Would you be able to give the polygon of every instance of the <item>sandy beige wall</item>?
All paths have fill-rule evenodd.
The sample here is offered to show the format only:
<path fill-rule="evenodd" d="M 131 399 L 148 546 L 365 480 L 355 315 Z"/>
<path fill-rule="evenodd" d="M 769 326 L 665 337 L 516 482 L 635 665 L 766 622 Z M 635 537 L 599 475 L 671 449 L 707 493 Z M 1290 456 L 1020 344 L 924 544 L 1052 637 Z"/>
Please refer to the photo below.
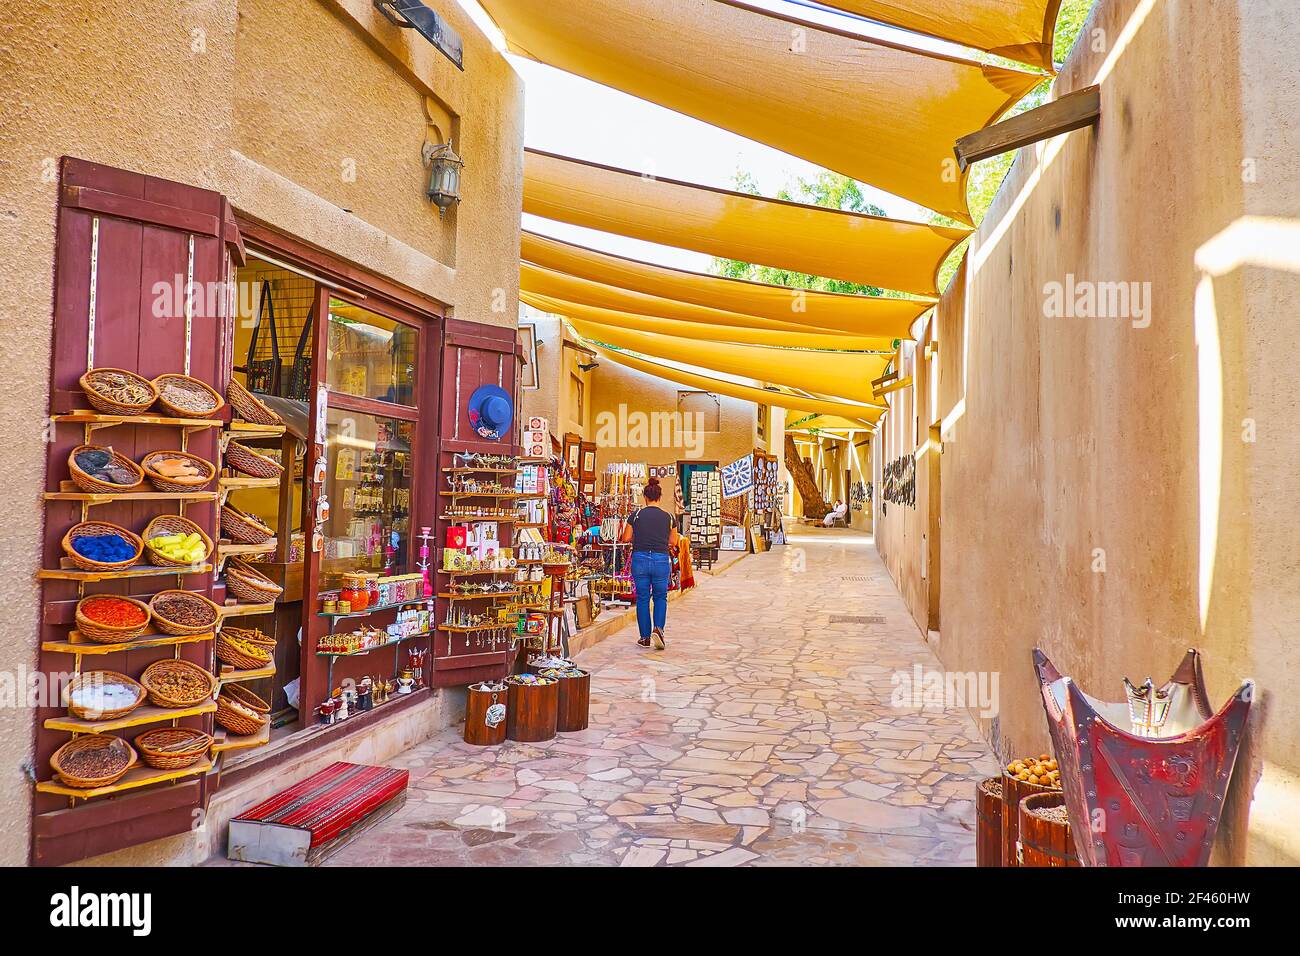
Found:
<path fill-rule="evenodd" d="M 120 4 L 36 1 L 7 19 L 0 57 L 5 122 L 0 125 L 0 288 L 0 380 L 5 383 L 0 435 L 8 505 L 0 555 L 0 590 L 7 611 L 0 620 L 0 670 L 12 672 L 33 666 L 39 592 L 34 581 L 43 516 L 38 496 L 44 479 L 43 419 L 47 405 L 57 160 L 69 155 L 221 191 L 243 212 L 443 301 L 461 318 L 505 324 L 516 322 L 523 110 L 521 82 L 453 0 L 431 0 L 465 38 L 464 74 L 416 35 L 390 26 L 366 0 L 208 0 L 179 4 L 157 0 Z M 30 713 L 0 708 L 0 863 L 25 863 L 28 850 Z M 443 125 L 452 127 L 465 162 L 462 206 L 441 222 L 423 195 L 419 150 L 426 128 L 425 97 L 432 97 Z M 345 181 L 343 160 L 351 158 L 357 175 Z"/>
<path fill-rule="evenodd" d="M 1217 3 L 1213 24 L 1194 14 L 1196 4 L 1101 0 L 1058 84 L 1063 92 L 1102 82 L 1101 125 L 1023 150 L 972 246 L 968 287 L 952 289 L 939 318 L 942 517 L 941 657 L 952 670 L 1000 671 L 1001 714 L 982 728 L 1003 753 L 1040 750 L 1048 735 L 1028 655 L 1037 644 L 1089 691 L 1115 699 L 1121 677 L 1165 679 L 1189 645 L 1203 650 L 1212 698 L 1221 703 L 1245 676 L 1261 682 L 1252 729 L 1230 792 L 1217 861 L 1255 864 L 1300 862 L 1300 704 L 1287 690 L 1296 665 L 1292 633 L 1300 601 L 1294 482 L 1300 459 L 1293 423 L 1294 316 L 1300 303 L 1295 234 L 1300 225 L 1295 112 L 1300 93 L 1295 55 L 1300 36 L 1293 5 L 1280 2 Z M 1054 318 L 1044 315 L 1045 288 L 1072 275 L 1077 281 L 1150 283 L 1150 317 Z M 905 593 L 922 559 L 913 539 L 908 560 L 889 562 Z"/>

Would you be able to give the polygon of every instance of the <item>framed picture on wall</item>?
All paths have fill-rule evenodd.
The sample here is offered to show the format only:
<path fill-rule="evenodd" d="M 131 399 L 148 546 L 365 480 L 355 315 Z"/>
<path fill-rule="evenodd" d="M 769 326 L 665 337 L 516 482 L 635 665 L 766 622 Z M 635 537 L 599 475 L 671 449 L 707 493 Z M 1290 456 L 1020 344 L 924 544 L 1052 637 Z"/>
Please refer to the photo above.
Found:
<path fill-rule="evenodd" d="M 594 480 L 596 476 L 596 446 L 594 442 L 584 442 L 581 443 L 581 478 L 586 481 Z"/>
<path fill-rule="evenodd" d="M 537 352 L 537 343 L 536 326 L 531 324 L 521 324 L 517 330 L 517 337 L 522 350 L 522 366 L 520 370 L 520 388 L 534 390 L 540 388 Z"/>
<path fill-rule="evenodd" d="M 563 459 L 571 474 L 576 477 L 579 475 L 581 462 L 581 448 L 582 442 L 580 436 L 574 433 L 565 433 L 563 440 Z"/>

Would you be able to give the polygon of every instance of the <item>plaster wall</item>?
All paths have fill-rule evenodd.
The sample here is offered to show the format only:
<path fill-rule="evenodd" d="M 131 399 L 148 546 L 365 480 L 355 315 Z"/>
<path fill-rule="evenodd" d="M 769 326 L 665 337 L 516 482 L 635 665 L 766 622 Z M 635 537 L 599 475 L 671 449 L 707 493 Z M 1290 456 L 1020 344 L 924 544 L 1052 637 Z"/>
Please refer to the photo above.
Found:
<path fill-rule="evenodd" d="M 445 303 L 458 318 L 509 325 L 516 322 L 522 167 L 522 83 L 509 65 L 453 0 L 429 0 L 464 38 L 464 73 L 416 34 L 390 26 L 368 0 L 198 0 L 183 4 L 149 0 L 124 5 L 35 0 L 7 19 L 0 51 L 4 120 L 0 125 L 0 285 L 7 291 L 0 309 L 0 380 L 5 382 L 0 437 L 9 498 L 0 557 L 0 587 L 7 611 L 0 623 L 0 671 L 21 675 L 33 668 L 39 592 L 35 581 L 43 516 L 44 434 L 48 395 L 58 158 L 68 155 L 223 192 L 245 214 Z M 26 862 L 29 843 L 31 711 L 0 706 L 0 865 Z M 461 206 L 442 221 L 424 195 L 419 151 L 430 120 L 454 137 L 465 162 Z M 356 176 L 344 176 L 349 158 Z"/>
<path fill-rule="evenodd" d="M 1300 21 L 1285 1 L 1216 3 L 1212 25 L 1191 4 L 1100 0 L 1057 84 L 1059 93 L 1101 83 L 1101 123 L 1022 150 L 971 246 L 966 284 L 954 283 L 938 309 L 941 512 L 940 657 L 951 670 L 999 672 L 1000 713 L 979 723 L 1002 755 L 1041 750 L 1049 739 L 1029 655 L 1036 644 L 1089 692 L 1113 700 L 1121 694 L 1120 677 L 1165 679 L 1190 645 L 1204 652 L 1211 698 L 1220 705 L 1246 676 L 1259 681 L 1251 727 L 1229 793 L 1215 862 L 1238 864 L 1300 863 L 1300 701 L 1286 691 L 1298 672 L 1291 634 L 1300 606 L 1294 477 L 1300 465 L 1290 365 L 1300 287 L 1295 235 L 1300 223 L 1300 131 L 1291 119 L 1300 105 Z M 1054 317 L 1044 311 L 1052 285 L 1072 282 L 1135 282 L 1148 308 L 1102 318 Z M 893 507 L 877 532 L 888 566 L 907 597 L 923 559 L 920 540 L 893 526 Z M 924 443 L 896 431 L 903 413 L 892 409 L 882 429 L 881 456 Z"/>

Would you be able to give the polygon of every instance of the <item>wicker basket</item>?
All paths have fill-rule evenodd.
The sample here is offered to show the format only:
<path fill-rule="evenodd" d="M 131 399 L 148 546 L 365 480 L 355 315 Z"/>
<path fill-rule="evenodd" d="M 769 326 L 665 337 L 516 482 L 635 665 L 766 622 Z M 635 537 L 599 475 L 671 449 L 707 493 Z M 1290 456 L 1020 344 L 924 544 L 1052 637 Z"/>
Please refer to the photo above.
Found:
<path fill-rule="evenodd" d="M 218 626 L 220 619 L 220 610 L 217 605 L 202 595 L 187 590 L 172 589 L 159 592 L 151 598 L 148 607 L 159 630 L 166 634 L 176 636 L 187 636 L 211 632 Z M 162 600 L 180 598 L 206 610 L 209 618 L 207 623 L 200 625 L 188 625 L 170 620 L 160 613 L 158 607 Z"/>
<path fill-rule="evenodd" d="M 115 736 L 99 734 L 88 734 L 76 738 L 63 745 L 51 756 L 50 765 L 59 779 L 67 786 L 84 789 L 108 786 L 120 780 L 138 761 L 137 753 L 127 742 Z M 92 778 L 78 776 L 67 769 L 65 761 L 76 752 L 110 748 L 120 753 L 119 767 L 115 767 L 111 772 Z"/>
<path fill-rule="evenodd" d="M 140 682 L 148 693 L 149 701 L 158 707 L 171 708 L 192 707 L 210 698 L 215 688 L 215 677 L 203 668 L 191 662 L 181 659 L 163 659 L 150 664 L 141 675 Z M 207 690 L 185 696 L 174 696 L 174 691 L 159 689 L 159 680 L 167 675 L 188 673 L 203 677 Z"/>
<path fill-rule="evenodd" d="M 283 592 L 283 588 L 244 562 L 233 559 L 227 562 L 225 574 L 227 589 L 241 600 L 252 603 L 267 603 L 275 601 Z"/>
<path fill-rule="evenodd" d="M 74 484 L 84 492 L 96 494 L 118 494 L 138 490 L 143 481 L 144 473 L 139 465 L 124 455 L 115 451 L 110 446 L 80 445 L 73 449 L 68 458 L 69 473 Z M 118 484 L 93 477 L 78 466 L 75 459 L 78 454 L 93 450 L 103 450 L 111 452 L 111 462 L 127 469 L 137 475 L 137 480 L 131 485 Z"/>
<path fill-rule="evenodd" d="M 93 571 L 108 571 L 125 569 L 136 563 L 140 559 L 143 548 L 143 543 L 140 537 L 120 526 L 108 522 L 96 521 L 87 521 L 75 525 L 67 532 L 62 540 L 62 547 L 71 563 L 82 570 Z M 96 537 L 105 537 L 113 534 L 119 535 L 136 549 L 133 557 L 125 561 L 113 562 L 101 562 L 83 556 L 76 552 L 73 546 L 74 539 L 81 536 Z"/>
<path fill-rule="evenodd" d="M 158 393 L 158 404 L 174 416 L 185 418 L 206 418 L 217 414 L 225 405 L 225 400 L 208 384 L 198 379 L 178 373 L 168 373 L 157 377 L 152 382 Z M 204 411 L 196 411 L 172 404 L 164 397 L 163 388 L 169 382 L 191 386 L 207 394 L 211 401 L 211 407 Z"/>
<path fill-rule="evenodd" d="M 160 515 L 151 520 L 144 530 L 143 537 L 146 549 L 153 565 L 160 567 L 192 567 L 190 563 L 172 560 L 148 544 L 153 537 L 169 534 L 183 534 L 198 533 L 204 545 L 204 556 L 199 563 L 205 562 L 211 557 L 214 545 L 212 540 L 199 525 L 189 519 L 176 515 Z"/>
<path fill-rule="evenodd" d="M 75 617 L 78 632 L 92 642 L 104 644 L 129 642 L 141 636 L 148 629 L 150 616 L 150 607 L 143 602 L 123 595 L 96 595 L 80 600 L 76 606 Z M 96 600 L 110 599 L 124 601 L 139 608 L 145 616 L 142 624 L 131 626 L 115 626 L 96 623 L 83 613 L 85 607 Z"/>
<path fill-rule="evenodd" d="M 255 734 L 269 721 L 270 706 L 257 695 L 238 684 L 225 684 L 217 700 L 218 708 L 215 715 L 215 721 L 233 734 L 240 736 Z"/>
<path fill-rule="evenodd" d="M 281 425 L 285 422 L 275 413 L 242 385 L 233 379 L 227 384 L 226 396 L 233 409 L 241 419 L 251 424 L 272 425 Z"/>
<path fill-rule="evenodd" d="M 213 736 L 194 729 L 168 727 L 146 731 L 135 738 L 134 744 L 145 764 L 158 769 L 175 770 L 191 766 L 203 758 L 213 743 Z"/>
<path fill-rule="evenodd" d="M 142 704 L 146 695 L 146 690 L 140 683 L 126 675 L 118 672 L 106 670 L 84 672 L 76 676 L 67 686 L 64 696 L 69 714 L 77 719 L 90 721 L 111 720 L 126 716 Z M 77 691 L 96 684 L 105 685 L 119 685 L 135 691 L 135 701 L 130 705 L 102 710 L 74 703 L 73 698 Z"/>
<path fill-rule="evenodd" d="M 252 644 L 253 649 L 261 652 L 262 656 L 253 656 L 247 649 L 236 645 L 237 635 L 229 634 L 224 630 L 216 637 L 215 654 L 219 660 L 237 669 L 257 670 L 266 667 L 272 660 L 272 649 L 259 644 Z"/>
<path fill-rule="evenodd" d="M 281 463 L 267 456 L 260 454 L 236 441 L 230 441 L 225 454 L 225 464 L 254 478 L 278 478 L 284 470 Z"/>
<path fill-rule="evenodd" d="M 149 380 L 129 370 L 109 367 L 103 367 L 89 370 L 81 376 L 79 383 L 92 407 L 101 413 L 131 416 L 145 414 L 158 398 L 156 387 Z M 111 373 L 117 373 L 149 390 L 149 397 L 143 403 L 137 404 L 123 403 L 102 395 L 91 387 L 91 383 Z"/>
<path fill-rule="evenodd" d="M 148 454 L 140 462 L 144 474 L 155 488 L 164 492 L 186 493 L 202 490 L 216 477 L 216 469 L 213 464 L 198 456 L 187 452 L 175 451 L 156 451 Z M 198 467 L 203 474 L 199 477 L 189 478 L 173 478 L 164 476 L 153 470 L 150 464 L 170 458 L 183 458 Z"/>
<path fill-rule="evenodd" d="M 245 513 L 227 503 L 221 507 L 221 536 L 237 542 L 255 545 L 268 541 L 273 535 L 274 531 L 254 516 Z"/>

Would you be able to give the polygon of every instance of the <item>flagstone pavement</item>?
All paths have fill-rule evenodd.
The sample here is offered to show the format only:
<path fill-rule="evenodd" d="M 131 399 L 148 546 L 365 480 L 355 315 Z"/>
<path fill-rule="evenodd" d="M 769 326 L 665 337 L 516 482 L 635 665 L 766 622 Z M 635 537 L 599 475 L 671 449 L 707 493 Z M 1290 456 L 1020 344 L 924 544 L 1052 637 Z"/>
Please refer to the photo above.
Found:
<path fill-rule="evenodd" d="M 330 858 L 327 865 L 620 865 L 624 866 L 845 865 L 972 865 L 974 860 L 974 784 L 998 766 L 964 711 L 891 707 L 893 674 L 940 666 L 919 634 L 868 536 L 854 531 L 807 531 L 769 553 L 749 556 L 670 607 L 665 652 L 639 649 L 634 626 L 581 653 L 578 663 L 593 672 L 590 728 L 540 743 L 481 748 L 463 744 L 458 728 L 443 732 L 389 762 L 411 770 L 411 791 L 403 809 Z M 832 623 L 832 615 L 865 618 L 866 622 Z"/>

